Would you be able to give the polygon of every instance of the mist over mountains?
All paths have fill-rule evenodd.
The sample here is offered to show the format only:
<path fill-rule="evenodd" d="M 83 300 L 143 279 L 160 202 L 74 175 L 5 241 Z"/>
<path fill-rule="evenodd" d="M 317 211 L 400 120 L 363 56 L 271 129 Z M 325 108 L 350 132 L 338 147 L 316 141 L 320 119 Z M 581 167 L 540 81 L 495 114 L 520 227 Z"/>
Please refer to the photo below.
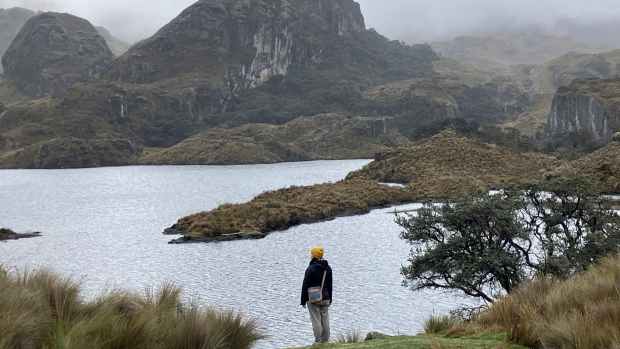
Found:
<path fill-rule="evenodd" d="M 390 38 L 412 42 L 425 42 L 449 40 L 460 35 L 477 35 L 511 31 L 533 30 L 561 36 L 570 36 L 575 39 L 612 47 L 620 47 L 620 37 L 611 34 L 620 30 L 620 3 L 613 0 L 591 0 L 586 8 L 581 0 L 533 0 L 511 1 L 475 0 L 474 1 L 454 0 L 431 1 L 427 0 L 391 0 L 387 2 L 379 2 L 372 0 L 359 0 L 369 27 L 373 27 Z M 188 6 L 195 0 L 138 0 L 122 1 L 118 0 L 102 1 L 64 0 L 0 0 L 0 8 L 17 6 L 40 10 L 69 12 L 111 29 L 115 35 L 126 41 L 133 42 L 149 37 Z"/>
<path fill-rule="evenodd" d="M 14 2 L 18 5 L 57 12 L 34 12 L 21 29 L 3 56 L 4 75 L 0 81 L 0 168 L 54 168 L 112 166 L 134 164 L 229 164 L 355 158 L 369 158 L 381 151 L 434 135 L 447 127 L 519 150 L 593 149 L 608 144 L 620 128 L 615 94 L 600 95 L 597 89 L 617 85 L 573 84 L 574 80 L 619 78 L 620 52 L 617 36 L 605 34 L 616 31 L 615 5 L 589 6 L 579 17 L 571 17 L 571 4 L 552 8 L 553 0 L 516 8 L 480 1 L 468 10 L 460 1 L 438 4 L 394 3 L 382 8 L 365 0 L 360 3 L 350 0 L 204 0 L 196 1 L 148 37 L 159 20 L 152 12 L 164 17 L 179 13 L 178 3 L 161 5 L 134 0 L 131 7 L 118 5 L 117 0 L 85 6 L 73 0 Z M 15 34 L 19 25 L 9 13 L 1 22 Z M 411 42 L 425 40 L 431 44 L 407 45 L 394 39 Z M 129 48 L 116 35 L 136 42 Z M 529 13 L 541 9 L 541 16 Z"/>

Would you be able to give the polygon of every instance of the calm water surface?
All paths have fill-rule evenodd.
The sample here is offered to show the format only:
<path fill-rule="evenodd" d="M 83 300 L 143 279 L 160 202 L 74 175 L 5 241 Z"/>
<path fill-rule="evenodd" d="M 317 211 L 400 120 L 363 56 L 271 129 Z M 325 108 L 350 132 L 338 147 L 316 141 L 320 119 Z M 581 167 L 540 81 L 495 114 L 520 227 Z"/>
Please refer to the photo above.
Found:
<path fill-rule="evenodd" d="M 247 166 L 135 167 L 45 171 L 15 170 L 0 171 L 0 226 L 20 231 L 43 231 L 44 237 L 0 244 L 0 264 L 19 269 L 43 266 L 81 280 L 88 296 L 93 296 L 105 289 L 120 288 L 139 291 L 171 280 L 183 288 L 187 299 L 202 304 L 235 309 L 257 319 L 270 338 L 256 345 L 266 349 L 308 345 L 312 337 L 307 313 L 299 307 L 300 287 L 307 262 L 308 248 L 319 243 L 325 246 L 328 259 L 334 270 L 335 301 L 332 309 L 333 335 L 357 331 L 379 331 L 392 334 L 415 334 L 421 330 L 423 321 L 433 313 L 443 313 L 463 302 L 460 298 L 440 293 L 414 293 L 401 286 L 400 266 L 406 259 L 409 247 L 399 239 L 399 231 L 388 209 L 374 211 L 369 215 L 343 218 L 318 224 L 299 226 L 284 232 L 275 233 L 261 241 L 243 241 L 212 244 L 167 245 L 171 237 L 162 236 L 161 231 L 184 215 L 214 208 L 223 203 L 245 201 L 264 191 L 294 185 L 304 185 L 341 180 L 349 172 L 365 165 L 367 161 L 356 160 Z"/>

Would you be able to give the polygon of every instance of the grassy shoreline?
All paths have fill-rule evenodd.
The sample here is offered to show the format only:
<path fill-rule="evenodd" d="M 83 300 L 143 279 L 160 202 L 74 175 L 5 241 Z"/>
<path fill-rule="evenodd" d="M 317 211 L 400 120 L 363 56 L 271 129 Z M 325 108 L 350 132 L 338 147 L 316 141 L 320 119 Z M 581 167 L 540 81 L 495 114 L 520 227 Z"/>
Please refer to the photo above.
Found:
<path fill-rule="evenodd" d="M 344 180 L 336 183 L 283 189 L 261 194 L 249 202 L 232 205 L 224 205 L 213 210 L 192 215 L 182 218 L 173 226 L 165 230 L 166 235 L 183 235 L 172 243 L 228 241 L 242 239 L 260 239 L 275 231 L 284 230 L 300 224 L 315 223 L 344 216 L 366 214 L 373 209 L 431 200 L 451 199 L 471 192 L 488 190 L 503 184 L 526 183 L 542 179 L 543 165 L 549 161 L 551 166 L 555 165 L 554 160 L 542 155 L 522 155 L 507 149 L 488 145 L 460 136 L 453 132 L 447 131 L 422 142 L 415 146 L 384 154 L 361 170 L 353 172 Z M 391 187 L 380 182 L 405 184 L 403 188 Z"/>
<path fill-rule="evenodd" d="M 606 191 L 620 190 L 618 161 L 620 154 L 620 143 L 612 143 L 607 148 L 571 163 L 541 153 L 523 153 L 462 136 L 453 131 L 446 131 L 410 146 L 397 149 L 377 156 L 375 160 L 360 170 L 350 173 L 346 179 L 337 183 L 288 188 L 264 193 L 246 203 L 221 206 L 211 211 L 198 213 L 179 219 L 175 225 L 165 230 L 165 234 L 183 236 L 172 243 L 229 241 L 243 239 L 260 239 L 275 231 L 283 230 L 302 224 L 319 222 L 345 216 L 365 214 L 374 209 L 403 204 L 434 200 L 457 199 L 473 193 L 509 187 L 533 185 L 555 177 L 574 177 L 587 176 L 600 185 Z M 404 184 L 404 188 L 391 188 L 381 182 Z"/>
<path fill-rule="evenodd" d="M 484 333 L 477 335 L 458 337 L 450 337 L 438 335 L 398 336 L 369 340 L 356 343 L 333 343 L 322 345 L 315 348 L 323 349 L 527 349 L 527 347 L 509 343 L 505 334 Z"/>

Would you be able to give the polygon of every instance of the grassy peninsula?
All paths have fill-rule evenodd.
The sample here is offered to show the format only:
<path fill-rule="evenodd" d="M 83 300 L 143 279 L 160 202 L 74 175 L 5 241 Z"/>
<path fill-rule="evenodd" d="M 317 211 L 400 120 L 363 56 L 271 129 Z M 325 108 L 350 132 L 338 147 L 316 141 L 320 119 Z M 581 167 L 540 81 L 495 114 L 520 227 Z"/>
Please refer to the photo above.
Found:
<path fill-rule="evenodd" d="M 409 202 L 415 199 L 407 188 L 392 187 L 372 181 L 358 179 L 304 187 L 294 187 L 263 193 L 248 203 L 224 205 L 214 210 L 197 214 L 183 218 L 175 225 L 165 232 L 169 234 L 184 234 L 177 242 L 202 242 L 257 238 L 265 237 L 268 233 L 289 228 L 297 225 L 335 218 L 341 216 L 368 213 L 371 209 Z"/>
<path fill-rule="evenodd" d="M 543 179 L 545 174 L 561 164 L 560 160 L 541 154 L 523 154 L 504 148 L 461 136 L 452 131 L 446 131 L 411 146 L 379 155 L 376 160 L 363 169 L 350 174 L 347 179 L 337 183 L 288 188 L 262 194 L 247 203 L 222 206 L 212 211 L 195 214 L 181 219 L 164 233 L 184 235 L 175 242 L 205 242 L 257 238 L 261 238 L 271 232 L 306 223 L 312 223 L 342 216 L 368 213 L 371 209 L 431 199 L 451 198 L 475 191 L 482 191 L 511 184 L 528 184 Z M 403 188 L 386 186 L 382 182 L 404 184 Z"/>
<path fill-rule="evenodd" d="M 447 130 L 422 141 L 377 155 L 374 161 L 362 169 L 349 174 L 346 180 L 337 183 L 288 188 L 262 194 L 247 203 L 224 205 L 212 211 L 195 214 L 181 219 L 172 227 L 166 230 L 166 234 L 184 236 L 174 242 L 205 242 L 261 238 L 274 231 L 283 230 L 299 224 L 312 223 L 347 215 L 364 214 L 375 208 L 428 200 L 456 199 L 471 193 L 506 187 L 531 185 L 553 177 L 587 176 L 602 187 L 603 191 L 614 193 L 620 192 L 620 170 L 617 165 L 620 161 L 620 142 L 614 142 L 596 152 L 573 161 L 564 160 L 542 153 L 525 153 L 460 135 L 455 131 Z M 404 188 L 389 187 L 380 183 L 402 183 Z"/>

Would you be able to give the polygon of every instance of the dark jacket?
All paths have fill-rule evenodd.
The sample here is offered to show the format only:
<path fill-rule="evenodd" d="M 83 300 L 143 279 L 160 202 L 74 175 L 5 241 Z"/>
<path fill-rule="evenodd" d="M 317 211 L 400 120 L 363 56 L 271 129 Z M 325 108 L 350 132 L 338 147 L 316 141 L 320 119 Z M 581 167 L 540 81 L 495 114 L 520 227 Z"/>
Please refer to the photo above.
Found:
<path fill-rule="evenodd" d="M 301 306 L 306 305 L 309 299 L 308 296 L 308 289 L 312 287 L 320 287 L 322 282 L 323 276 L 325 271 L 327 272 L 323 291 L 323 300 L 327 300 L 332 301 L 332 287 L 333 283 L 332 278 L 332 270 L 327 261 L 325 260 L 321 260 L 313 259 L 306 270 L 301 293 Z"/>

